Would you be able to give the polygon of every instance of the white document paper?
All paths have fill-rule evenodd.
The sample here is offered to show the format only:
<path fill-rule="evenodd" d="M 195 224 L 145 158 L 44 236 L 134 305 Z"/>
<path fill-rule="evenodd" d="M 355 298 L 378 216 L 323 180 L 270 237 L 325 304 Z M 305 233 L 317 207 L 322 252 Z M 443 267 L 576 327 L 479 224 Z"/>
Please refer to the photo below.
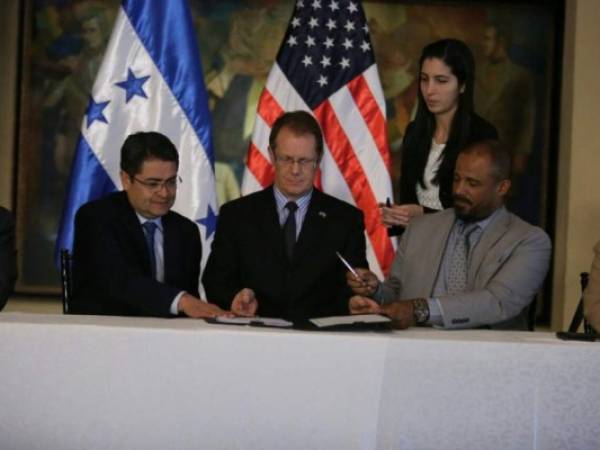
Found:
<path fill-rule="evenodd" d="M 390 318 L 377 314 L 364 314 L 360 315 L 356 315 L 334 316 L 310 319 L 310 321 L 319 328 L 340 325 L 348 325 L 356 323 L 385 323 L 390 322 Z"/>
<path fill-rule="evenodd" d="M 247 325 L 254 324 L 258 324 L 266 326 L 277 327 L 292 327 L 293 323 L 283 319 L 278 318 L 258 317 L 235 317 L 217 316 L 215 319 L 216 322 L 226 324 Z"/>

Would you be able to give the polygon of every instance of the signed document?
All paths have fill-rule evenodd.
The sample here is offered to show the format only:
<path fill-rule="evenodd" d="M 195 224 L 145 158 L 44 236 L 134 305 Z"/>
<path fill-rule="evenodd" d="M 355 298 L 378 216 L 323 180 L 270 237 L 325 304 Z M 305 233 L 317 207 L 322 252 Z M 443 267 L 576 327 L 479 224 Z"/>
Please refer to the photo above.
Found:
<path fill-rule="evenodd" d="M 294 326 L 292 322 L 279 318 L 257 317 L 259 316 L 251 317 L 234 317 L 218 316 L 208 322 L 215 323 L 235 325 L 249 325 L 285 328 Z"/>
<path fill-rule="evenodd" d="M 389 323 L 392 321 L 387 317 L 376 314 L 364 314 L 360 315 L 356 315 L 334 316 L 310 319 L 310 322 L 319 328 L 331 327 L 343 325 L 364 324 L 378 324 Z"/>

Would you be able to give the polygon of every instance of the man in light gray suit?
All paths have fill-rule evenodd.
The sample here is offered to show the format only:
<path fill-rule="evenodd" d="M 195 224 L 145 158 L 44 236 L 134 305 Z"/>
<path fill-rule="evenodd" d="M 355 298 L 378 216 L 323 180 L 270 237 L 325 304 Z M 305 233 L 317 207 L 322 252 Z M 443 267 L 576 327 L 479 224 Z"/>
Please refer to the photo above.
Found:
<path fill-rule="evenodd" d="M 382 284 L 371 271 L 357 268 L 358 278 L 349 272 L 346 279 L 356 295 L 348 302 L 352 314 L 377 313 L 388 315 L 399 329 L 418 324 L 427 324 L 448 328 L 470 328 L 486 326 L 493 328 L 526 329 L 527 307 L 541 286 L 547 273 L 551 252 L 551 242 L 544 231 L 525 222 L 504 208 L 504 199 L 510 188 L 510 155 L 497 141 L 488 140 L 475 143 L 461 151 L 456 162 L 453 187 L 454 207 L 434 214 L 428 214 L 413 220 L 403 235 L 388 278 Z"/>

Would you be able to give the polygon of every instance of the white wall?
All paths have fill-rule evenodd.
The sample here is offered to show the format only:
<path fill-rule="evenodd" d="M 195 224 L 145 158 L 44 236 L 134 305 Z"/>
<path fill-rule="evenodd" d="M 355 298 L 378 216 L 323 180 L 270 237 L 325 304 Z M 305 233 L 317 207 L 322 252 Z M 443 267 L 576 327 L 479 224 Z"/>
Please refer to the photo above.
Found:
<path fill-rule="evenodd" d="M 600 4 L 595 0 L 567 0 L 563 70 L 563 74 L 557 209 L 556 225 L 554 289 L 552 315 L 552 329 L 564 329 L 570 322 L 579 298 L 579 272 L 589 270 L 592 258 L 592 248 L 595 242 L 600 239 L 600 188 L 598 184 L 600 177 L 600 37 Z"/>

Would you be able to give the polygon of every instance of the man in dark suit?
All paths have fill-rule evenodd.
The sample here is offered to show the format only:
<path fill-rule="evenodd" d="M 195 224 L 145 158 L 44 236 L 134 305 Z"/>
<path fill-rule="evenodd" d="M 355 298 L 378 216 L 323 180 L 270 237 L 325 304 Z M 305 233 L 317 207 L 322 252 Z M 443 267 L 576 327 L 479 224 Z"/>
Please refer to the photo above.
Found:
<path fill-rule="evenodd" d="M 487 327 L 502 329 L 527 329 L 527 308 L 544 281 L 551 257 L 551 241 L 543 230 L 527 223 L 505 209 L 504 202 L 510 187 L 510 155 L 497 141 L 487 140 L 471 144 L 460 152 L 454 172 L 454 207 L 416 218 L 410 223 L 402 237 L 388 277 L 380 283 L 375 274 L 359 268 L 355 270 L 363 280 L 357 280 L 351 273 L 347 274 L 348 283 L 358 295 L 350 300 L 350 308 L 353 313 L 379 313 L 389 315 L 400 329 L 416 324 L 427 324 L 449 328 L 464 328 Z"/>
<path fill-rule="evenodd" d="M 129 136 L 122 145 L 120 178 L 125 191 L 111 194 L 102 199 L 88 203 L 80 208 L 76 216 L 73 268 L 74 291 L 71 313 L 83 314 L 169 317 L 182 314 L 192 317 L 210 317 L 224 313 L 219 307 L 200 301 L 198 293 L 200 263 L 202 250 L 198 228 L 192 221 L 172 211 L 179 179 L 177 173 L 179 160 L 177 150 L 168 138 L 157 132 L 140 132 Z"/>
<path fill-rule="evenodd" d="M 239 315 L 250 316 L 256 314 L 273 317 L 284 317 L 298 322 L 313 317 L 348 313 L 348 302 L 351 292 L 345 282 L 345 268 L 336 256 L 336 251 L 343 255 L 351 264 L 361 266 L 366 263 L 365 251 L 364 222 L 362 212 L 356 208 L 321 192 L 312 186 L 323 151 L 323 137 L 317 121 L 306 111 L 284 113 L 273 125 L 269 139 L 269 153 L 275 169 L 275 184 L 263 190 L 225 204 L 221 209 L 218 225 L 210 256 L 203 277 L 203 283 L 209 299 Z"/>
<path fill-rule="evenodd" d="M 12 294 L 17 275 L 16 264 L 15 237 L 14 230 L 14 223 L 10 212 L 4 208 L 0 207 L 0 311 L 4 307 L 10 295 Z"/>

